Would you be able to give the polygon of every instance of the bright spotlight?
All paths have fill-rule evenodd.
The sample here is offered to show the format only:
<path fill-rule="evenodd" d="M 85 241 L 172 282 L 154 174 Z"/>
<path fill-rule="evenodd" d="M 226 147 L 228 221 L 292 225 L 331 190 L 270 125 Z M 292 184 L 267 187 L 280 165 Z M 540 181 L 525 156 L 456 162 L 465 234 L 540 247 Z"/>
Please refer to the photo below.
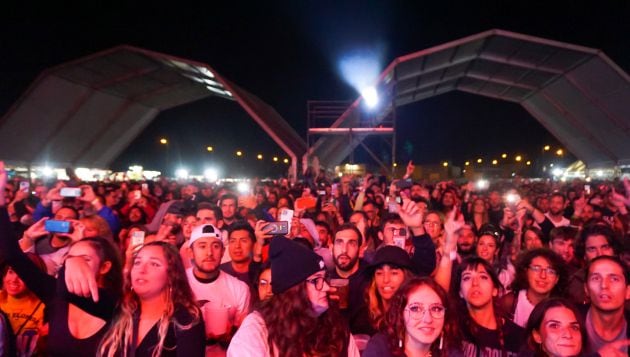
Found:
<path fill-rule="evenodd" d="M 181 168 L 176 170 L 175 174 L 177 178 L 184 179 L 188 178 L 188 170 Z"/>
<path fill-rule="evenodd" d="M 552 174 L 555 176 L 559 176 L 563 174 L 564 170 L 560 168 L 555 168 L 552 170 Z"/>
<path fill-rule="evenodd" d="M 42 174 L 47 177 L 48 177 L 52 176 L 54 172 L 53 169 L 47 166 L 42 169 Z"/>
<path fill-rule="evenodd" d="M 371 109 L 371 108 L 375 108 L 378 104 L 379 98 L 378 99 L 378 94 L 375 87 L 371 86 L 370 87 L 364 88 L 361 92 L 361 94 L 365 101 L 366 106 Z"/>
<path fill-rule="evenodd" d="M 212 168 L 209 168 L 204 171 L 204 176 L 206 179 L 207 180 L 211 182 L 214 182 L 218 180 L 218 172 L 216 169 Z"/>
<path fill-rule="evenodd" d="M 243 193 L 248 193 L 250 190 L 250 186 L 248 183 L 244 182 L 240 182 L 237 184 L 237 188 L 238 192 Z"/>
<path fill-rule="evenodd" d="M 477 181 L 475 187 L 479 190 L 484 190 L 488 188 L 489 187 L 489 183 L 487 180 L 481 179 Z"/>

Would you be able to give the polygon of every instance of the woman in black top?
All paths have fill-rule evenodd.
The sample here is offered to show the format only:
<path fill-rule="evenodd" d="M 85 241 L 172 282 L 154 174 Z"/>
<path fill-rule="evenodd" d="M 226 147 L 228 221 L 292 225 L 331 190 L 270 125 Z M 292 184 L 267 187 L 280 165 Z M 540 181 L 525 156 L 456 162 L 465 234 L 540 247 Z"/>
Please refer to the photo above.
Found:
<path fill-rule="evenodd" d="M 520 351 L 524 336 L 524 329 L 500 315 L 495 305 L 495 299 L 501 287 L 501 283 L 488 262 L 480 257 L 472 257 L 463 261 L 458 268 L 451 291 L 459 301 L 457 315 L 463 337 L 462 345 L 465 356 L 514 356 Z"/>
<path fill-rule="evenodd" d="M 106 331 L 114 313 L 122 287 L 122 268 L 117 250 L 104 238 L 88 238 L 72 243 L 68 253 L 69 261 L 92 272 L 93 276 L 98 285 L 94 288 L 100 297 L 96 304 L 91 298 L 81 297 L 67 292 L 64 280 L 64 269 L 60 271 L 59 280 L 41 271 L 19 248 L 16 235 L 12 228 L 4 201 L 4 191 L 7 176 L 2 162 L 0 162 L 0 212 L 0 254 L 36 296 L 46 305 L 49 324 L 48 350 L 49 356 L 94 356 L 101 339 Z"/>
<path fill-rule="evenodd" d="M 100 356 L 182 356 L 191 357 L 204 355 L 205 347 L 205 332 L 201 312 L 195 303 L 178 251 L 170 244 L 158 241 L 144 245 L 135 256 L 127 281 L 128 286 L 117 315 L 98 350 Z"/>

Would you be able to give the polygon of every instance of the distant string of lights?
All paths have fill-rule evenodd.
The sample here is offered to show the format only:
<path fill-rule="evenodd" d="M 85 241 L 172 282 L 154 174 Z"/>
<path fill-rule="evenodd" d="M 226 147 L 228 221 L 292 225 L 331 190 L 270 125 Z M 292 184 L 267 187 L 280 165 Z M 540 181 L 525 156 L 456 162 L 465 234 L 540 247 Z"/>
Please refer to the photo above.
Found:
<path fill-rule="evenodd" d="M 468 167 L 475 163 L 479 165 L 484 165 L 484 163 L 490 163 L 490 166 L 497 166 L 501 164 L 505 164 L 513 162 L 518 164 L 523 163 L 527 166 L 533 165 L 533 160 L 529 159 L 526 159 L 524 155 L 520 154 L 515 154 L 511 156 L 507 153 L 503 153 L 497 157 L 490 157 L 490 158 L 481 156 L 474 159 L 464 161 L 463 166 Z M 563 157 L 565 153 L 564 149 L 558 148 L 554 152 L 555 156 Z M 553 151 L 553 148 L 549 145 L 545 145 L 542 151 L 543 153 Z M 449 161 L 442 161 L 440 165 L 446 168 L 452 165 L 453 163 Z M 394 167 L 398 167 L 398 163 L 395 162 L 391 165 Z M 553 168 L 553 163 L 549 166 Z"/>
<path fill-rule="evenodd" d="M 285 164 L 289 164 L 290 162 L 289 158 L 284 158 L 280 159 L 277 155 L 270 156 L 273 162 L 277 163 L 281 162 Z M 235 150 L 234 155 L 238 158 L 242 158 L 246 157 L 246 153 L 242 150 Z M 163 137 L 158 140 L 161 145 L 169 146 L 169 139 Z M 207 146 L 205 150 L 209 153 L 214 153 L 216 149 L 212 146 Z M 255 156 L 257 160 L 263 161 L 265 156 L 261 153 L 257 153 Z M 185 176 L 183 173 L 183 171 L 181 176 Z"/>

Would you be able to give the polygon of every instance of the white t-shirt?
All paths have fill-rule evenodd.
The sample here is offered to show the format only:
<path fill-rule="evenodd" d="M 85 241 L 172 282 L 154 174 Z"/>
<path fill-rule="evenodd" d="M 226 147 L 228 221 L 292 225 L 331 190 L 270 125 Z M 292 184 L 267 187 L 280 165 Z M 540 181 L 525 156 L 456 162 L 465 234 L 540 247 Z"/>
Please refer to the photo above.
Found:
<path fill-rule="evenodd" d="M 518 292 L 517 302 L 514 315 L 513 322 L 522 327 L 525 327 L 530 316 L 535 306 L 528 300 L 526 293 L 526 289 L 523 289 Z"/>
<path fill-rule="evenodd" d="M 268 339 L 268 331 L 265 323 L 262 317 L 258 312 L 254 311 L 246 317 L 241 326 L 232 339 L 227 351 L 227 356 L 232 357 L 251 356 L 270 357 Z M 348 357 L 359 357 L 360 354 L 353 336 L 351 334 L 349 339 L 348 352 Z M 279 357 L 277 347 L 274 351 L 274 357 Z"/>
<path fill-rule="evenodd" d="M 569 226 L 570 224 L 570 220 L 565 217 L 561 217 L 563 218 L 558 222 L 554 221 L 549 214 L 550 213 L 545 213 L 545 215 L 554 226 L 555 227 L 560 227 Z"/>
<path fill-rule="evenodd" d="M 222 271 L 219 273 L 219 277 L 211 283 L 205 284 L 199 281 L 194 277 L 193 268 L 188 268 L 186 272 L 189 283 L 196 299 L 201 307 L 208 302 L 219 305 L 226 306 L 230 305 L 230 320 L 234 326 L 239 326 L 245 317 L 249 313 L 250 303 L 250 292 L 249 287 L 245 283 L 234 277 Z"/>

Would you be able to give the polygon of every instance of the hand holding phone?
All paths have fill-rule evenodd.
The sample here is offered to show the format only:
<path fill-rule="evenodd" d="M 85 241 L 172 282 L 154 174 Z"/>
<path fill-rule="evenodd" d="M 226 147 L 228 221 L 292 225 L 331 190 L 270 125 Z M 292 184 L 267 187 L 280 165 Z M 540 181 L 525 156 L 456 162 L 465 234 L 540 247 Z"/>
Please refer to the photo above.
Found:
<path fill-rule="evenodd" d="M 50 233 L 71 233 L 71 222 L 62 220 L 49 220 L 45 221 L 45 230 L 49 232 Z"/>
<path fill-rule="evenodd" d="M 265 227 L 265 231 L 269 234 L 276 235 L 287 235 L 289 231 L 289 222 L 285 221 L 280 221 L 278 222 L 272 222 L 268 223 Z"/>
<path fill-rule="evenodd" d="M 140 246 L 144 244 L 145 236 L 145 232 L 140 230 L 135 230 L 137 231 L 132 232 L 131 240 L 131 244 L 133 247 Z"/>
<path fill-rule="evenodd" d="M 394 229 L 393 240 L 394 245 L 395 245 L 405 250 L 405 246 L 407 237 L 407 231 L 404 227 L 400 229 Z"/>
<path fill-rule="evenodd" d="M 60 196 L 65 197 L 72 197 L 74 198 L 81 197 L 82 193 L 81 188 L 75 187 L 62 187 L 59 192 Z"/>

